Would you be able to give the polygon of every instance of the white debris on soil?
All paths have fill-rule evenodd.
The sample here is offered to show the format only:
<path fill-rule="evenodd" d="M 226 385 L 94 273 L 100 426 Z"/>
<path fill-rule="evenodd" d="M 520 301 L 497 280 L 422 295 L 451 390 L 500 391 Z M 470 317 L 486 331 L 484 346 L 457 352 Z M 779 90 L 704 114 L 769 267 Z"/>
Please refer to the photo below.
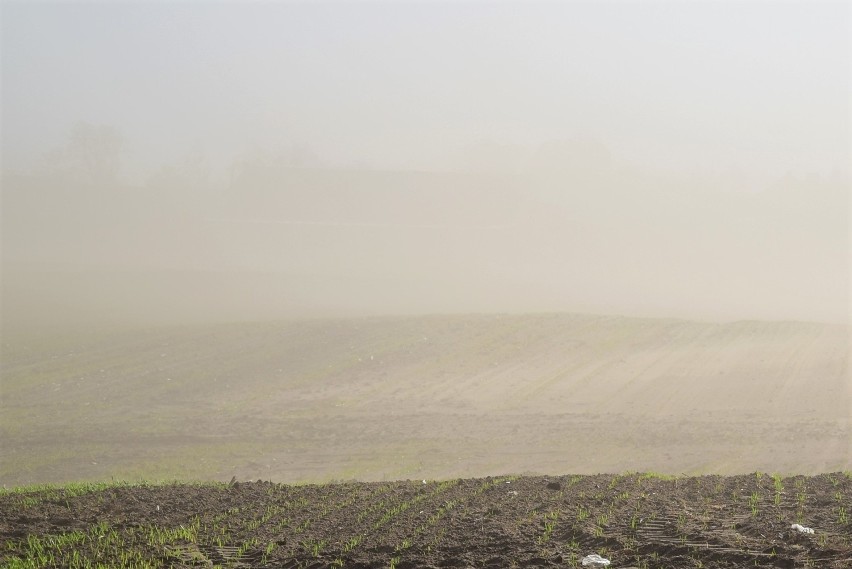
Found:
<path fill-rule="evenodd" d="M 792 524 L 791 529 L 798 531 L 799 533 L 808 534 L 814 534 L 814 530 L 811 528 L 803 526 L 799 524 Z"/>
<path fill-rule="evenodd" d="M 591 554 L 582 558 L 581 562 L 584 567 L 600 568 L 604 568 L 610 565 L 611 561 L 596 554 Z"/>

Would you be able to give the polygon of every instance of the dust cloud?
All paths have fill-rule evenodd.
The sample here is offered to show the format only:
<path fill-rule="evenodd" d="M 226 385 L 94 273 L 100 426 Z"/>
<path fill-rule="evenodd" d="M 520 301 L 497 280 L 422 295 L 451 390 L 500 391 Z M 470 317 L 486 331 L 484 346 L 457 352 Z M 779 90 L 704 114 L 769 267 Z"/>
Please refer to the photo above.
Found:
<path fill-rule="evenodd" d="M 807 473 L 852 469 L 852 379 L 850 375 L 850 184 L 852 180 L 852 6 L 848 3 L 606 2 L 519 3 L 218 2 L 62 3 L 3 1 L 0 5 L 0 348 L 0 479 L 10 484 L 90 480 L 267 479 L 299 481 L 453 478 L 523 472 Z"/>
<path fill-rule="evenodd" d="M 850 7 L 842 4 L 520 4 L 366 4 L 5 4 L 2 13 L 2 317 L 4 327 L 75 325 L 81 321 L 184 322 L 340 316 L 493 312 L 572 312 L 711 320 L 794 320 L 846 322 L 850 314 Z"/>

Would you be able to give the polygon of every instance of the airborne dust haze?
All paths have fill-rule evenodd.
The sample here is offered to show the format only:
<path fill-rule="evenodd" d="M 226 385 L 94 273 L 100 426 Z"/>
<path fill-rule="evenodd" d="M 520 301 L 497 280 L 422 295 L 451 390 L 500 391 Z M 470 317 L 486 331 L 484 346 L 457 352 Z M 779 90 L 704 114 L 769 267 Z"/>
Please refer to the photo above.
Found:
<path fill-rule="evenodd" d="M 349 315 L 559 311 L 724 320 L 742 319 L 847 321 L 850 289 L 851 7 L 846 3 L 216 3 L 2 3 L 2 312 L 4 326 L 57 320 L 190 321 Z"/>

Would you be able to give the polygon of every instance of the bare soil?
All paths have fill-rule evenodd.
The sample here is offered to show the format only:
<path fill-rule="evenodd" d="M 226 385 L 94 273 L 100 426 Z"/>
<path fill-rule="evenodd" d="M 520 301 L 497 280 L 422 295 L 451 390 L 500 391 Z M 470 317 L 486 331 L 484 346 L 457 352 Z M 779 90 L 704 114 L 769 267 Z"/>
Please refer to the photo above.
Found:
<path fill-rule="evenodd" d="M 850 336 L 847 326 L 789 322 L 712 323 L 565 314 L 364 318 L 192 325 L 147 328 L 83 327 L 69 333 L 42 329 L 31 335 L 7 326 L 3 331 L 0 412 L 0 482 L 6 486 L 105 480 L 192 480 L 269 479 L 282 482 L 368 481 L 481 477 L 509 472 L 539 474 L 651 471 L 673 474 L 737 474 L 757 471 L 805 474 L 852 470 L 852 377 L 849 370 Z"/>
<path fill-rule="evenodd" d="M 611 560 L 614 568 L 638 567 L 771 568 L 815 567 L 837 569 L 852 567 L 852 527 L 848 519 L 852 503 L 852 475 L 837 473 L 816 476 L 774 477 L 767 474 L 691 477 L 664 479 L 654 475 L 539 476 L 311 485 L 284 485 L 261 481 L 212 485 L 116 486 L 69 497 L 62 488 L 0 494 L 0 566 L 33 556 L 34 542 L 54 557 L 42 567 L 69 567 L 74 556 L 117 567 L 130 558 L 159 567 L 355 567 L 359 568 L 506 567 L 579 567 L 582 557 L 595 552 Z M 790 527 L 798 522 L 815 530 L 813 534 L 801 534 Z M 191 530 L 179 536 L 178 528 Z"/>

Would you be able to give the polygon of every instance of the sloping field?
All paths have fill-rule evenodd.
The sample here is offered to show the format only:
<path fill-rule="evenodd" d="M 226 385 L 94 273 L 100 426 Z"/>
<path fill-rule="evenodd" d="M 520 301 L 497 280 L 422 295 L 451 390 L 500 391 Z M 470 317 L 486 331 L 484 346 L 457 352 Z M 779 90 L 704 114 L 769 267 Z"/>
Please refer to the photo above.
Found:
<path fill-rule="evenodd" d="M 5 485 L 109 479 L 271 479 L 279 481 L 434 479 L 534 472 L 547 474 L 646 471 L 673 473 L 742 473 L 756 471 L 805 474 L 851 469 L 849 331 L 846 327 L 816 324 L 743 322 L 725 324 L 578 315 L 468 315 L 201 325 L 147 329 L 85 328 L 69 333 L 30 335 L 3 330 L 0 429 L 3 445 L 0 480 Z"/>
<path fill-rule="evenodd" d="M 848 515 L 852 498 L 852 475 L 839 473 L 808 477 L 783 477 L 759 474 L 665 479 L 653 474 L 459 479 L 291 486 L 264 482 L 196 485 L 130 486 L 120 484 L 0 491 L 0 565 L 7 567 L 151 567 L 318 568 L 553 567 L 582 567 L 582 557 L 594 553 L 612 561 L 612 568 L 775 568 L 812 567 L 842 569 L 852 566 L 852 533 Z M 814 531 L 803 534 L 791 527 L 795 522 Z"/>

